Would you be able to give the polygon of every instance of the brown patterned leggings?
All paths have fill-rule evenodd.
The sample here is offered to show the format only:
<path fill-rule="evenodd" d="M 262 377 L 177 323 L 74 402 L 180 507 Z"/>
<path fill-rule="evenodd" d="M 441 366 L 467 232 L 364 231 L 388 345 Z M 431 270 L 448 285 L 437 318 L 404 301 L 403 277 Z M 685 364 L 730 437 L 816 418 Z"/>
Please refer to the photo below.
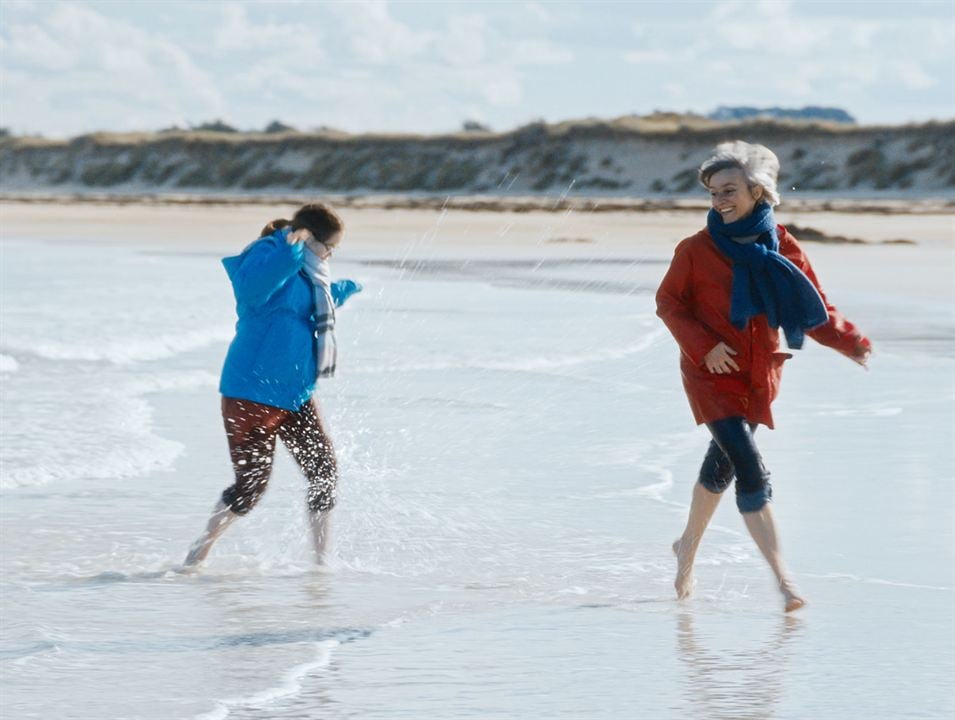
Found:
<path fill-rule="evenodd" d="M 277 436 L 282 440 L 308 481 L 308 507 L 313 512 L 324 512 L 334 507 L 337 476 L 337 464 L 333 448 L 314 400 L 309 401 L 295 412 L 246 400 L 222 397 L 222 414 L 236 481 L 223 492 L 222 500 L 236 515 L 245 515 L 252 509 L 266 489 L 271 472 Z"/>

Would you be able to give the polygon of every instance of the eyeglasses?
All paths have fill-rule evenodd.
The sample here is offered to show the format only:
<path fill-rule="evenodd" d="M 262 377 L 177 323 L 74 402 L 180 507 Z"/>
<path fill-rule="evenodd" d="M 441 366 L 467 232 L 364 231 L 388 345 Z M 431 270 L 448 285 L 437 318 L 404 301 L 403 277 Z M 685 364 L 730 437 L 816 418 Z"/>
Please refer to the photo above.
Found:
<path fill-rule="evenodd" d="M 310 242 L 313 251 L 321 251 L 315 253 L 324 259 L 329 257 L 333 254 L 335 247 L 329 245 L 323 241 L 312 239 Z"/>

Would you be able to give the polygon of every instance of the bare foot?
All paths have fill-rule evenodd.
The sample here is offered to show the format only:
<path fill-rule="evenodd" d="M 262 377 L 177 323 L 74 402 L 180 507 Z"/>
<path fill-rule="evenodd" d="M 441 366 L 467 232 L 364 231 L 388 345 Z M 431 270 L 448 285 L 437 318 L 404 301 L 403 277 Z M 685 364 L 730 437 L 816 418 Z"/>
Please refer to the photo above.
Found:
<path fill-rule="evenodd" d="M 695 583 L 694 584 L 692 559 L 688 559 L 681 553 L 682 547 L 682 538 L 678 538 L 672 545 L 672 549 L 678 561 L 678 568 L 674 585 L 678 599 L 682 600 L 688 597 L 692 594 Z"/>
<path fill-rule="evenodd" d="M 805 599 L 799 596 L 789 580 L 780 583 L 780 589 L 784 597 L 786 613 L 792 612 L 804 607 L 806 603 Z"/>
<path fill-rule="evenodd" d="M 183 567 L 191 569 L 195 568 L 198 564 L 205 560 L 211 547 L 211 543 L 206 544 L 199 540 L 191 546 L 186 558 L 183 563 Z"/>
<path fill-rule="evenodd" d="M 229 507 L 220 499 L 214 508 L 203 534 L 191 545 L 183 565 L 189 567 L 203 562 L 211 550 L 213 545 L 217 539 L 239 516 L 231 511 Z"/>
<path fill-rule="evenodd" d="M 317 564 L 321 566 L 327 565 L 330 530 L 330 511 L 310 513 L 309 522 L 311 529 Z"/>

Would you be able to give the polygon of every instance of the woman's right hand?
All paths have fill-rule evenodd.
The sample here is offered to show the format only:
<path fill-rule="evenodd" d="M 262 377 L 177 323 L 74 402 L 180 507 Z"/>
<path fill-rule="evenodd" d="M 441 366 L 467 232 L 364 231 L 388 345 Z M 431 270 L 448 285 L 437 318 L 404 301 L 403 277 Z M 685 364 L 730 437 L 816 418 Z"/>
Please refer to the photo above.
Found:
<path fill-rule="evenodd" d="M 301 228 L 288 233 L 286 240 L 289 245 L 293 245 L 302 242 L 306 241 L 312 237 L 311 231 L 305 228 Z"/>
<path fill-rule="evenodd" d="M 739 371 L 739 367 L 731 357 L 738 353 L 724 342 L 720 342 L 705 355 L 703 361 L 706 368 L 710 373 L 717 374 L 727 374 L 735 371 Z"/>
<path fill-rule="evenodd" d="M 872 346 L 870 341 L 866 338 L 862 338 L 856 345 L 852 355 L 850 356 L 852 360 L 861 366 L 866 370 L 868 370 L 868 360 L 870 359 L 872 352 Z"/>

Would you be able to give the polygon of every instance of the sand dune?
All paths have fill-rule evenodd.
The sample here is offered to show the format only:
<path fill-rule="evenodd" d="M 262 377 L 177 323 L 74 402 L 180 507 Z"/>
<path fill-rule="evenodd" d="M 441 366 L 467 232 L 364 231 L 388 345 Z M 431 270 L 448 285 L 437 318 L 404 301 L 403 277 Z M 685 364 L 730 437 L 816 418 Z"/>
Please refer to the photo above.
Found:
<path fill-rule="evenodd" d="M 898 126 L 859 126 L 762 120 L 728 123 L 669 116 L 655 119 L 635 118 L 532 124 L 507 133 L 478 132 L 439 136 L 393 135 L 349 135 L 337 132 L 276 134 L 188 132 L 148 134 L 97 134 L 61 141 L 17 137 L 0 139 L 0 190 L 6 197 L 20 193 L 105 193 L 110 195 L 191 194 L 248 198 L 255 195 L 387 194 L 404 196 L 400 202 L 435 203 L 433 196 L 466 195 L 543 198 L 558 204 L 583 197 L 642 198 L 655 203 L 699 194 L 695 170 L 715 143 L 736 138 L 767 144 L 777 152 L 782 163 L 781 186 L 796 199 L 816 200 L 820 197 L 935 197 L 955 199 L 955 121 Z"/>

